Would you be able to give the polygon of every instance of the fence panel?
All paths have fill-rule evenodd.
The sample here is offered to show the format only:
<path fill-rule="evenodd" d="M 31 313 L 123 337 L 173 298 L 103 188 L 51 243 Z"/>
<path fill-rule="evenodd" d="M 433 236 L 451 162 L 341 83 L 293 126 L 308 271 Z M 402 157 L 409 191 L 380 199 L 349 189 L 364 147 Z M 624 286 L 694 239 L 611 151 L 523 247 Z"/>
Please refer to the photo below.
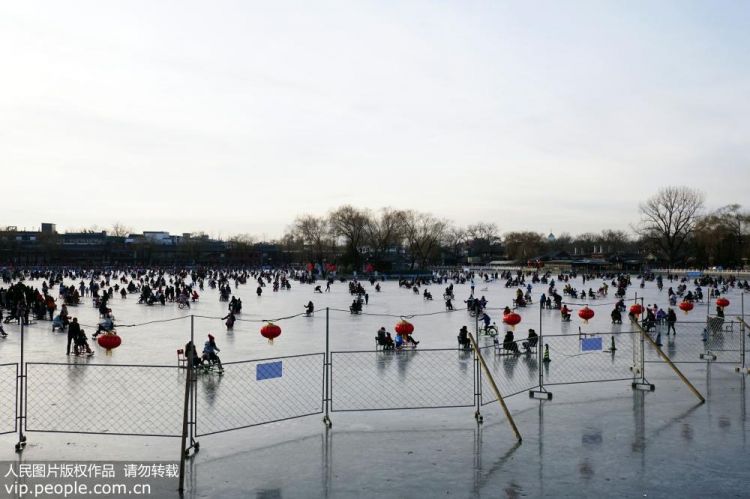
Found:
<path fill-rule="evenodd" d="M 82 364 L 26 363 L 27 380 L 25 394 L 26 430 L 30 432 L 52 432 L 181 437 L 184 400 L 185 371 L 173 366 L 147 366 Z"/>
<path fill-rule="evenodd" d="M 475 382 L 475 371 L 474 358 L 471 352 L 454 349 L 412 349 L 397 351 L 359 351 L 331 353 L 332 384 L 331 397 L 331 411 L 342 411 L 406 409 L 452 407 L 470 407 L 474 405 Z"/>
<path fill-rule="evenodd" d="M 724 363 L 740 363 L 742 351 L 742 334 L 738 323 L 730 319 L 718 321 L 712 317 L 708 324 L 704 321 L 676 322 L 676 334 L 667 335 L 667 326 L 658 326 L 648 334 L 656 340 L 658 334 L 661 333 L 662 350 L 674 363 L 701 363 L 706 362 L 706 356 L 709 352 L 716 357 L 715 362 Z M 656 351 L 652 348 L 647 348 L 645 354 L 645 362 L 661 362 Z M 704 342 L 704 328 L 707 336 Z"/>
<path fill-rule="evenodd" d="M 213 372 L 197 374 L 196 403 L 196 435 L 200 436 L 224 432 L 279 421 L 323 413 L 324 367 L 325 353 L 312 354 L 230 363 L 225 363 L 223 375 Z"/>
<path fill-rule="evenodd" d="M 623 332 L 619 333 L 592 333 L 581 335 L 545 335 L 542 342 L 549 346 L 550 357 L 551 361 L 543 366 L 544 372 L 544 385 L 552 385 L 607 381 L 627 380 L 633 378 L 633 362 L 638 356 L 638 348 L 637 333 Z M 616 350 L 611 349 L 614 338 Z"/>
<path fill-rule="evenodd" d="M 4 364 L 0 365 L 0 434 L 11 433 L 17 431 L 17 386 L 18 364 Z"/>
<path fill-rule="evenodd" d="M 523 353 L 519 355 L 505 354 L 496 350 L 494 346 L 484 346 L 479 349 L 492 376 L 504 399 L 520 393 L 527 392 L 538 385 L 539 366 L 537 353 Z M 498 400 L 488 383 L 483 369 L 481 375 L 482 385 L 481 391 L 482 406 Z"/>

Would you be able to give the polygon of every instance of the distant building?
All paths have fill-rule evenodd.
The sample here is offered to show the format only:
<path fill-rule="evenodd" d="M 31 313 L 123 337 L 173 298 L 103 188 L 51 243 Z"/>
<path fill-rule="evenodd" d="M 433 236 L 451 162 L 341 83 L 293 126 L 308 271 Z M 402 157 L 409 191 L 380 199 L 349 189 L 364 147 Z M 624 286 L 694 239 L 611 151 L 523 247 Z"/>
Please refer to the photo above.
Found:
<path fill-rule="evenodd" d="M 143 236 L 146 240 L 155 244 L 164 245 L 172 245 L 176 242 L 174 238 L 168 232 L 164 231 L 144 231 Z"/>

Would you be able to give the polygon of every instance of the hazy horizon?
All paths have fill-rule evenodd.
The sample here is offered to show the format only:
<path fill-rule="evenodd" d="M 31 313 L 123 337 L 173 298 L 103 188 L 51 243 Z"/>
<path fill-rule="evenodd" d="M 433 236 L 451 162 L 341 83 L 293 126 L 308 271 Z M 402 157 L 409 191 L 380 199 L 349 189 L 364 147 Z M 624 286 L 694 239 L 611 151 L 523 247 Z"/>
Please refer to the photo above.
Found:
<path fill-rule="evenodd" d="M 0 37 L 4 74 L 0 84 L 0 160 L 4 188 L 0 200 L 0 224 L 37 229 L 41 222 L 56 223 L 59 231 L 97 225 L 106 231 L 118 221 L 138 231 L 202 232 L 223 237 L 246 232 L 265 239 L 278 238 L 298 214 L 323 214 L 343 204 L 375 209 L 385 206 L 430 212 L 462 226 L 480 221 L 497 223 L 501 233 L 517 230 L 576 234 L 628 228 L 638 220 L 637 204 L 667 185 L 685 185 L 703 190 L 709 210 L 733 202 L 748 206 L 750 113 L 749 86 L 750 10 L 745 2 L 358 2 L 282 3 L 210 2 L 41 2 L 0 5 Z"/>

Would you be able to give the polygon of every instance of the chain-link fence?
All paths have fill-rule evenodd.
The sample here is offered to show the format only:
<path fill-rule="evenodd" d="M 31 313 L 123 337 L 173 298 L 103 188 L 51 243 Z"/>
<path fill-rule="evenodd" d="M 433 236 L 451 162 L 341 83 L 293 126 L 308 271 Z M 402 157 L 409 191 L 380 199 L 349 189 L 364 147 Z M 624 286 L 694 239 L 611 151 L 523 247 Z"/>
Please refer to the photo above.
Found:
<path fill-rule="evenodd" d="M 17 396 L 18 364 L 4 364 L 0 365 L 0 434 L 11 433 L 17 431 L 17 411 L 18 401 Z"/>
<path fill-rule="evenodd" d="M 509 353 L 493 346 L 480 347 L 480 351 L 491 374 L 504 399 L 530 390 L 539 385 L 539 360 L 537 352 L 524 352 L 519 354 Z M 497 401 L 497 397 L 489 387 L 485 372 L 481 371 L 481 399 L 483 405 Z M 521 345 L 519 351 L 523 350 Z"/>
<path fill-rule="evenodd" d="M 659 324 L 649 331 L 649 335 L 656 341 L 662 344 L 662 350 L 674 363 L 701 363 L 710 360 L 716 362 L 737 364 L 741 363 L 744 345 L 744 341 L 739 322 L 732 319 L 711 317 L 706 321 L 683 321 L 675 323 L 675 331 L 669 331 L 667 325 Z M 661 362 L 657 352 L 652 348 L 647 348 L 645 352 L 645 362 Z"/>
<path fill-rule="evenodd" d="M 185 371 L 171 366 L 33 363 L 26 363 L 25 399 L 26 430 L 30 432 L 53 432 L 176 437 L 181 435 L 184 401 Z"/>
<path fill-rule="evenodd" d="M 497 400 L 475 351 L 466 348 L 437 349 L 407 348 L 400 350 L 361 350 L 306 354 L 226 363 L 194 370 L 188 418 L 190 437 L 202 436 L 327 412 L 467 407 L 489 404 Z M 173 366 L 149 366 L 76 363 L 26 363 L 23 390 L 19 390 L 18 364 L 0 364 L 0 434 L 21 429 L 33 432 L 62 432 L 153 436 L 181 436 L 187 371 L 183 362 Z M 479 351 L 503 398 L 552 385 L 645 379 L 643 362 L 662 362 L 654 348 L 636 331 L 544 335 L 535 346 L 516 339 L 514 348 L 488 337 Z M 706 322 L 677 321 L 676 333 L 668 334 L 667 324 L 657 324 L 648 333 L 674 362 L 741 362 L 746 344 L 737 318 L 711 318 Z M 203 335 L 209 326 L 202 323 L 197 328 Z"/>
<path fill-rule="evenodd" d="M 216 370 L 196 372 L 195 412 L 196 416 L 196 436 L 214 434 L 284 420 L 322 413 L 324 401 L 325 353 L 317 353 L 304 355 L 228 363 L 223 364 L 223 373 Z"/>
<path fill-rule="evenodd" d="M 452 349 L 403 349 L 405 350 L 331 352 L 331 411 L 353 411 L 426 408 L 469 407 L 474 406 L 476 390 L 476 368 L 473 354 L 469 351 Z"/>
<path fill-rule="evenodd" d="M 544 363 L 544 385 L 550 385 L 627 380 L 633 378 L 634 357 L 637 361 L 638 355 L 633 353 L 634 348 L 638 349 L 639 338 L 638 333 L 622 332 L 620 333 L 594 333 L 567 335 L 545 335 L 543 339 L 544 345 L 549 347 L 549 362 Z"/>

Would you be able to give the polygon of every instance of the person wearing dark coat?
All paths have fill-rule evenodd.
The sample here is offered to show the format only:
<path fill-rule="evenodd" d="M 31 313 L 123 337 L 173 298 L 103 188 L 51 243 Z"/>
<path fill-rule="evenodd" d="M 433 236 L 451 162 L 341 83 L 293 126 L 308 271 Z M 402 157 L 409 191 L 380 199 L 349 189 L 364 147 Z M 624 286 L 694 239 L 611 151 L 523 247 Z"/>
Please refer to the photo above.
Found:
<path fill-rule="evenodd" d="M 74 343 L 79 334 L 80 334 L 81 330 L 80 326 L 76 317 L 74 317 L 68 328 L 67 345 L 66 355 L 70 355 L 71 343 Z"/>

